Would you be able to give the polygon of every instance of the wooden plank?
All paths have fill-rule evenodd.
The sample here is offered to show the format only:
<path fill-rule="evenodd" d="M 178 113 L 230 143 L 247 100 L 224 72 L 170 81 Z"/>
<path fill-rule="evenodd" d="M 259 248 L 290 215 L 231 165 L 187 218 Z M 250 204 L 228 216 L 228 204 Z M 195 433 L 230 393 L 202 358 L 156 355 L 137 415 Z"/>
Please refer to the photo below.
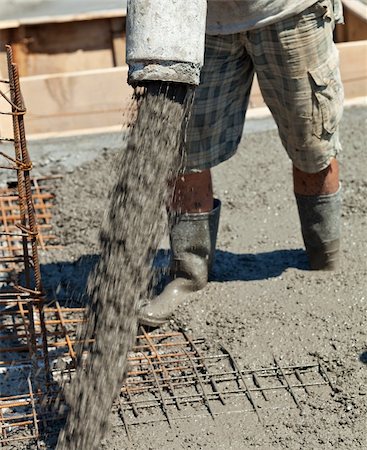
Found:
<path fill-rule="evenodd" d="M 12 118 L 10 115 L 6 115 L 0 114 L 0 136 L 4 138 L 13 138 L 13 131 Z M 5 112 L 11 112 L 11 107 L 1 95 L 0 97 L 0 111 Z M 0 88 L 3 92 L 7 92 L 8 90 L 6 85 L 0 82 Z M 0 142 L 0 148 L 6 144 Z M 0 79 L 2 79 L 2 74 L 0 70 Z"/>
<path fill-rule="evenodd" d="M 355 41 L 360 40 L 367 39 L 367 19 L 364 19 L 357 15 L 349 9 L 345 9 L 344 13 L 345 19 L 345 41 Z M 367 6 L 366 9 L 367 11 Z"/>
<path fill-rule="evenodd" d="M 109 20 L 110 24 L 112 43 L 112 50 L 114 66 L 123 66 L 126 62 L 125 53 L 126 55 L 126 22 L 125 18 L 121 19 L 122 18 L 113 18 Z"/>
<path fill-rule="evenodd" d="M 344 18 L 345 24 L 341 24 L 336 26 L 335 34 L 337 42 L 342 42 L 355 41 L 367 39 L 367 6 L 358 0 L 343 0 L 344 14 Z"/>
<path fill-rule="evenodd" d="M 0 137 L 13 138 L 13 133 L 12 118 L 10 115 L 6 115 L 0 114 Z M 0 56 L 4 56 L 4 66 L 0 65 L 0 80 L 8 80 L 8 73 L 6 59 L 6 54 L 4 55 L 0 54 Z M 11 112 L 11 107 L 9 103 L 0 95 L 0 112 Z M 0 82 L 0 88 L 2 92 L 9 96 L 9 85 Z M 0 150 L 5 144 L 0 141 Z"/>
<path fill-rule="evenodd" d="M 28 134 L 62 132 L 81 129 L 91 129 L 122 124 L 122 116 L 129 108 L 132 90 L 126 83 L 127 75 L 127 66 L 113 68 L 27 77 L 21 79 L 21 85 L 27 108 L 26 125 Z M 367 74 L 366 70 L 367 52 L 367 41 L 337 44 L 340 52 L 341 70 L 345 91 L 346 99 L 363 96 L 367 96 Z M 264 105 L 258 85 L 255 78 L 250 103 L 251 107 L 260 107 Z"/>
<path fill-rule="evenodd" d="M 9 35 L 9 30 L 0 30 L 0 71 L 4 76 L 7 72 L 7 65 L 6 54 L 5 45 L 9 43 L 10 42 Z"/>
<path fill-rule="evenodd" d="M 28 77 L 21 79 L 22 90 L 27 106 L 26 124 L 28 133 L 37 133 L 99 127 L 121 124 L 123 111 L 128 107 L 132 93 L 131 87 L 127 85 L 127 67 L 113 68 L 53 75 Z"/>
<path fill-rule="evenodd" d="M 348 99 L 358 97 L 367 96 L 367 40 L 362 41 L 341 43 L 336 46 L 339 48 L 341 74 L 344 86 L 345 96 Z"/>
<path fill-rule="evenodd" d="M 12 31 L 10 38 L 14 49 L 14 60 L 18 65 L 20 76 L 29 76 L 49 73 L 72 72 L 80 70 L 89 70 L 102 68 L 113 67 L 113 60 L 110 19 L 99 19 L 94 21 L 38 25 L 18 28 Z M 120 19 L 122 29 L 124 18 Z M 124 39 L 121 34 L 120 40 Z"/>
<path fill-rule="evenodd" d="M 28 40 L 25 27 L 21 27 L 15 30 L 9 30 L 9 40 L 11 44 L 13 52 L 13 61 L 17 64 L 18 68 L 18 73 L 23 76 L 32 75 L 32 72 L 29 72 L 27 63 L 28 59 L 27 49 L 28 45 Z"/>
<path fill-rule="evenodd" d="M 338 43 L 347 41 L 347 33 L 345 24 L 337 24 L 335 28 L 334 35 L 334 39 L 336 43 Z"/>

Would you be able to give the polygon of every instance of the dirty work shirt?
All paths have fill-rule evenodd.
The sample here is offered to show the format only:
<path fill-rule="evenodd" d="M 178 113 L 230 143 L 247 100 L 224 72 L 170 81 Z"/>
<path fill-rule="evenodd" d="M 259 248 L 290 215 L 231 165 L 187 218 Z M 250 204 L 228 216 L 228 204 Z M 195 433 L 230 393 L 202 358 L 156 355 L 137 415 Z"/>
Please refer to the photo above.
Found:
<path fill-rule="evenodd" d="M 316 0 L 236 0 L 207 0 L 208 5 L 207 22 L 207 27 L 206 32 L 211 35 L 226 34 L 233 34 L 269 25 L 277 22 L 286 18 L 300 13 L 312 5 L 316 3 Z M 341 0 L 332 0 L 336 23 L 343 22 Z"/>

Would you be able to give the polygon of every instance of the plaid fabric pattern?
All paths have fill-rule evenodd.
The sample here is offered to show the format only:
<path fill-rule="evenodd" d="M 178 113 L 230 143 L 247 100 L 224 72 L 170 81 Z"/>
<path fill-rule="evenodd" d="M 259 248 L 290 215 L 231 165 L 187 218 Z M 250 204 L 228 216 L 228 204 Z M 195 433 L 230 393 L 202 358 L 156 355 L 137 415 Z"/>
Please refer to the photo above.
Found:
<path fill-rule="evenodd" d="M 332 0 L 320 0 L 300 14 L 263 28 L 232 35 L 207 36 L 205 59 L 201 77 L 201 84 L 196 90 L 193 107 L 187 130 L 185 172 L 208 169 L 224 161 L 234 154 L 241 138 L 253 77 L 256 72 L 264 99 L 275 119 L 283 145 L 295 166 L 306 172 L 318 172 L 328 166 L 331 158 L 336 156 L 340 149 L 338 126 L 343 110 L 343 90 L 340 77 L 337 50 L 332 38 L 335 19 Z"/>

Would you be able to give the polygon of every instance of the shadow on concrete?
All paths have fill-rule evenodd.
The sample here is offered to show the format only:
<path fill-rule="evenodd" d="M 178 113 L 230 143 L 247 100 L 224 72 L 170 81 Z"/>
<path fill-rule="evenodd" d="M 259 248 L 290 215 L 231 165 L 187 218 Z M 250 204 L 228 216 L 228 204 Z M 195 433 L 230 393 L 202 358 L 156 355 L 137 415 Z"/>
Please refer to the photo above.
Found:
<path fill-rule="evenodd" d="M 280 276 L 286 269 L 293 268 L 304 270 L 308 270 L 307 254 L 301 249 L 283 250 L 253 254 L 239 254 L 222 250 L 217 250 L 213 269 L 210 277 L 210 281 L 222 282 L 263 280 Z M 66 261 L 49 264 L 45 264 L 41 266 L 43 284 L 46 290 L 48 300 L 57 299 L 61 304 L 77 306 L 85 304 L 88 300 L 86 292 L 88 277 L 98 261 L 98 255 L 92 254 L 83 256 L 73 262 Z M 157 284 L 162 284 L 169 264 L 169 251 L 160 249 L 154 261 L 155 274 L 155 282 L 162 280 Z"/>
<path fill-rule="evenodd" d="M 88 277 L 98 262 L 99 256 L 95 254 L 88 254 L 81 257 L 75 261 L 62 261 L 46 264 L 41 264 L 41 271 L 43 286 L 46 292 L 46 297 L 48 301 L 57 300 L 64 306 L 73 306 L 75 307 L 84 305 L 88 302 L 87 289 Z"/>
<path fill-rule="evenodd" d="M 367 365 L 367 351 L 365 351 L 361 353 L 359 357 L 359 361 L 362 362 L 362 363 Z"/>
<path fill-rule="evenodd" d="M 276 277 L 282 274 L 286 270 L 290 268 L 294 268 L 302 270 L 309 270 L 307 256 L 304 250 L 300 249 L 296 249 L 286 250 L 282 249 L 269 252 L 250 254 L 240 254 L 221 250 L 217 250 L 214 265 L 210 279 L 217 282 L 238 281 L 247 281 L 262 280 Z"/>

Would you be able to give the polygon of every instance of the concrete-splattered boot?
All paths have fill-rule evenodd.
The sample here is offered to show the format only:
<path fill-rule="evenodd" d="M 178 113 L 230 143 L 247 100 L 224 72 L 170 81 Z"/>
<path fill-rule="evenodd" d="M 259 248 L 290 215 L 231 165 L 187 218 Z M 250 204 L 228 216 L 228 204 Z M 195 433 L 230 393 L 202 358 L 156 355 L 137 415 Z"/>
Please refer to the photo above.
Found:
<path fill-rule="evenodd" d="M 303 238 L 311 270 L 333 270 L 337 268 L 339 263 L 340 231 L 341 205 L 341 187 L 336 193 L 323 195 L 311 196 L 306 196 L 295 194 L 297 202 Z"/>
<path fill-rule="evenodd" d="M 207 213 L 187 213 L 179 216 L 172 227 L 170 235 L 172 256 L 171 271 L 173 278 L 164 289 L 161 294 L 142 306 L 139 313 L 139 322 L 144 325 L 153 326 L 160 326 L 168 320 L 176 308 L 183 302 L 189 293 L 202 289 L 207 283 L 209 274 L 213 263 L 214 257 L 221 205 L 219 200 L 214 200 L 214 209 Z"/>

